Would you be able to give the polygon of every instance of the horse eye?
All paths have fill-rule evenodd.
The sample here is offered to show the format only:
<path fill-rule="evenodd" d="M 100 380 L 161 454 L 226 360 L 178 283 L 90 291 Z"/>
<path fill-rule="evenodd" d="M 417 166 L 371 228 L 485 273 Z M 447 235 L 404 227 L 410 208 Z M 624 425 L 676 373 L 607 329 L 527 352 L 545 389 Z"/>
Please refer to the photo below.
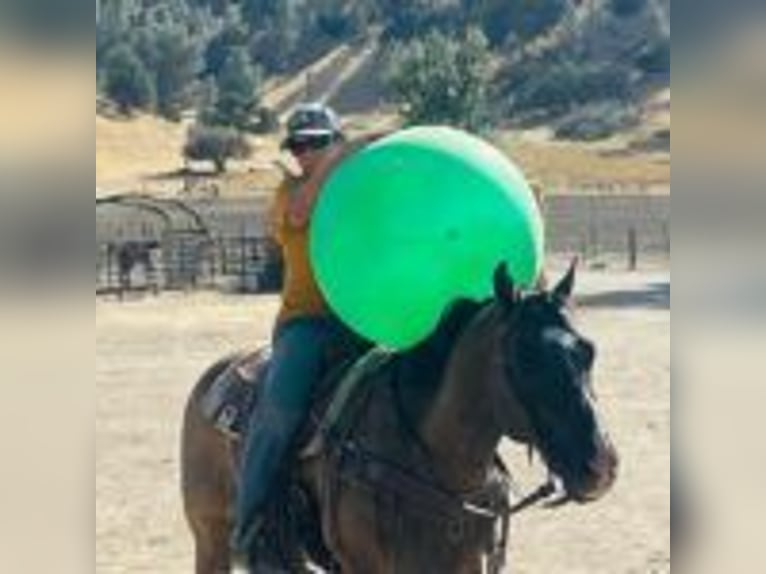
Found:
<path fill-rule="evenodd" d="M 517 349 L 518 357 L 520 362 L 524 368 L 531 369 L 538 367 L 541 363 L 543 355 L 539 345 L 537 345 L 532 341 L 523 339 L 518 342 Z"/>

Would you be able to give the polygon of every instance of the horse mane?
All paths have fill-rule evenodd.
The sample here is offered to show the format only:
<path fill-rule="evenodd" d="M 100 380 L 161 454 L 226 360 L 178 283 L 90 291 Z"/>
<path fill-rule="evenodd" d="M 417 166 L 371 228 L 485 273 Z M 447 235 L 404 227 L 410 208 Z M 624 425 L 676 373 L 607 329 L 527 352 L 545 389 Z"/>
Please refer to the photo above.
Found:
<path fill-rule="evenodd" d="M 484 302 L 479 302 L 469 299 L 461 298 L 452 302 L 443 313 L 435 330 L 429 337 L 411 350 L 409 354 L 412 360 L 429 360 L 444 363 L 452 347 L 463 330 L 480 309 L 484 306 Z M 437 364 L 433 367 L 443 367 L 444 365 Z M 441 370 L 437 368 L 437 372 Z"/>
<path fill-rule="evenodd" d="M 460 298 L 451 303 L 443 313 L 435 330 L 427 339 L 411 349 L 398 355 L 397 378 L 401 388 L 411 390 L 417 389 L 416 395 L 423 401 L 436 389 L 441 381 L 451 351 L 464 329 L 486 303 L 464 298 Z"/>

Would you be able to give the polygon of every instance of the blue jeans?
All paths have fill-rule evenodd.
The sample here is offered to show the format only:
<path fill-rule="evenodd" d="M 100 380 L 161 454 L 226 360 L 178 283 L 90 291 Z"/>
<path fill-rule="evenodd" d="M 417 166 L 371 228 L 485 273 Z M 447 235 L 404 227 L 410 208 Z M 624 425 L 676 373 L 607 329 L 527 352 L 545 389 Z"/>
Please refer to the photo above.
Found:
<path fill-rule="evenodd" d="M 251 549 L 258 529 L 263 519 L 262 514 L 271 492 L 275 477 L 286 453 L 309 409 L 314 387 L 318 384 L 325 351 L 338 329 L 336 321 L 328 318 L 300 318 L 289 321 L 278 327 L 273 336 L 271 362 L 258 405 L 250 420 L 241 466 L 240 481 L 235 507 L 234 528 L 232 544 L 235 551 L 244 554 Z"/>

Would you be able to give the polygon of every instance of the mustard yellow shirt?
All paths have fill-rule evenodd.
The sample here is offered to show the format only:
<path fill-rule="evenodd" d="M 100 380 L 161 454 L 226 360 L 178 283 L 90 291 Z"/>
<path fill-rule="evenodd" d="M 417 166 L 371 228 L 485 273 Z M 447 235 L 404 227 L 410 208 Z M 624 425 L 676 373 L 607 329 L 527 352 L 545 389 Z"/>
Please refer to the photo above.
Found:
<path fill-rule="evenodd" d="M 309 257 L 309 224 L 297 227 L 288 222 L 288 208 L 291 198 L 298 192 L 301 181 L 287 176 L 277 189 L 272 208 L 272 229 L 274 237 L 282 251 L 285 272 L 282 291 L 282 303 L 277 319 L 278 324 L 295 317 L 320 316 L 329 314 L 329 307 L 316 281 Z"/>

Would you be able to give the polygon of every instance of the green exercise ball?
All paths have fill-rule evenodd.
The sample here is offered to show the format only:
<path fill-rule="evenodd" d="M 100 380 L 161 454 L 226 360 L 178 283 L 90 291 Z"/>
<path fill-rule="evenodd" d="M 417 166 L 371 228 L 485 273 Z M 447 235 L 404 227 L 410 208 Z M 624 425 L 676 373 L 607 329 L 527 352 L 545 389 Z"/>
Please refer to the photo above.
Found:
<path fill-rule="evenodd" d="M 379 140 L 342 161 L 323 185 L 312 218 L 310 233 L 310 256 L 319 285 L 333 310 L 355 331 L 378 344 L 401 350 L 417 344 L 432 332 L 449 303 L 460 297 L 482 299 L 492 294 L 492 272 L 504 259 L 516 284 L 531 286 L 541 270 L 543 251 L 542 220 L 532 193 L 520 170 L 503 154 L 479 138 L 454 128 L 425 126 L 406 129 Z"/>

